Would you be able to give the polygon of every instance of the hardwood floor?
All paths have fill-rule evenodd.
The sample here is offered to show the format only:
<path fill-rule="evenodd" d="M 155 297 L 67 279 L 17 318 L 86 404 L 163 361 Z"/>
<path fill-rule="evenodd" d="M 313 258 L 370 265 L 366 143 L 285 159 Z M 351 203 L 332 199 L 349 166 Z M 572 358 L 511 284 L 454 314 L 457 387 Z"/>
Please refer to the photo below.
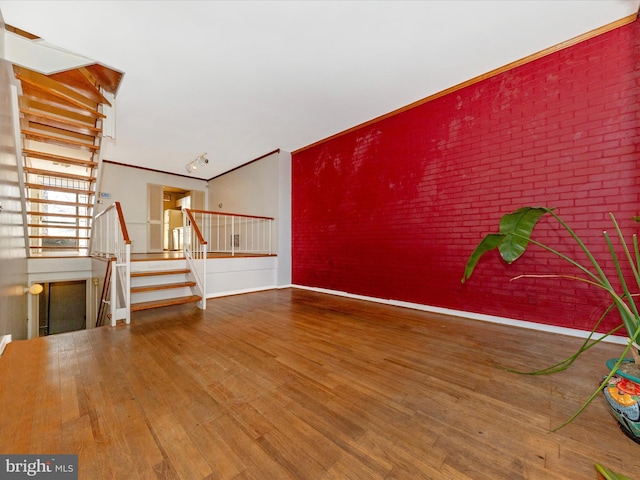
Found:
<path fill-rule="evenodd" d="M 543 367 L 573 352 L 580 340 L 562 336 L 466 320 L 293 289 L 217 298 L 202 312 L 191 304 L 133 313 L 131 326 L 120 325 L 11 343 L 0 358 L 0 452 L 5 453 L 79 453 L 80 479 L 446 479 L 596 479 L 595 461 L 634 478 L 640 478 L 640 447 L 623 436 L 600 397 L 580 418 L 555 434 L 548 431 L 572 413 L 605 373 L 604 360 L 617 354 L 619 347 L 611 344 L 595 349 L 569 371 L 549 377 L 520 376 L 500 370 L 500 363 L 517 368 Z"/>

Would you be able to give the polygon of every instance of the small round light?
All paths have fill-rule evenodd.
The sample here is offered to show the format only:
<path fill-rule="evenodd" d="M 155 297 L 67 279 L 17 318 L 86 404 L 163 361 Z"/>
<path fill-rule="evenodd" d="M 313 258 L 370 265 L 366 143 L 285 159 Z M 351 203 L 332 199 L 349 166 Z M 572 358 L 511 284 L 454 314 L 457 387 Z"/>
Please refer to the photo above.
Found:
<path fill-rule="evenodd" d="M 40 294 L 43 290 L 43 286 L 41 284 L 35 283 L 28 288 L 28 293 L 33 294 L 31 295 L 36 295 Z"/>

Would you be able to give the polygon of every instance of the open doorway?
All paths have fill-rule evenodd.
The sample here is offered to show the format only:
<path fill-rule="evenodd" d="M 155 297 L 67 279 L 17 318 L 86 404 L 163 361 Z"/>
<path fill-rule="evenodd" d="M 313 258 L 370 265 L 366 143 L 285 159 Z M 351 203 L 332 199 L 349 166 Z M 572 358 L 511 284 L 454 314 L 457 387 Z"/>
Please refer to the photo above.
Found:
<path fill-rule="evenodd" d="M 183 223 L 182 208 L 190 208 L 190 192 L 173 187 L 162 186 L 163 196 L 163 251 L 177 251 L 182 250 L 182 244 L 183 234 L 182 236 Z"/>
<path fill-rule="evenodd" d="M 174 187 L 151 184 L 147 184 L 148 201 L 147 206 L 147 253 L 160 253 L 164 251 L 178 251 L 182 249 L 180 238 L 182 226 L 182 216 L 181 209 L 186 208 L 192 208 L 201 210 L 205 209 L 205 192 L 196 190 L 186 190 Z"/>
<path fill-rule="evenodd" d="M 38 299 L 38 308 L 39 336 L 44 336 L 86 329 L 86 280 L 72 281 L 43 282 L 43 290 Z"/>

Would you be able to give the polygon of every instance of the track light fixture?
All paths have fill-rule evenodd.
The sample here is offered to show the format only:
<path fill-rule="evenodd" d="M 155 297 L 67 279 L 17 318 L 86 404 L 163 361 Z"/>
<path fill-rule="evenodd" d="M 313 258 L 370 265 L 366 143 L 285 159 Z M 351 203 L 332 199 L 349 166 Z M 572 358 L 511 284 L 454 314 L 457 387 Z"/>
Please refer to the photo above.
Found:
<path fill-rule="evenodd" d="M 206 157 L 206 153 L 203 153 L 197 157 L 192 161 L 187 164 L 186 165 L 186 169 L 188 173 L 191 173 L 198 169 L 199 167 L 203 166 L 209 162 L 209 161 Z"/>

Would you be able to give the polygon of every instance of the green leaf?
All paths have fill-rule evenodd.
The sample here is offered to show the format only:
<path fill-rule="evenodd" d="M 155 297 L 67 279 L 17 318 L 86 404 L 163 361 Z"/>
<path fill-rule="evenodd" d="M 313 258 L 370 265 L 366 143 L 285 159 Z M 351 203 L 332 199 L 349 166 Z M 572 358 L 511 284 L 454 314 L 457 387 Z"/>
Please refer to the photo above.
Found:
<path fill-rule="evenodd" d="M 500 221 L 500 233 L 506 236 L 499 246 L 500 255 L 507 263 L 511 263 L 518 259 L 525 251 L 533 230 L 539 219 L 545 214 L 552 210 L 544 207 L 523 207 L 510 214 L 504 215 Z"/>
<path fill-rule="evenodd" d="M 462 279 L 462 284 L 471 276 L 480 258 L 488 251 L 498 248 L 501 256 L 506 262 L 511 263 L 521 256 L 526 249 L 533 229 L 540 217 L 552 210 L 544 207 L 523 207 L 510 214 L 506 214 L 500 219 L 499 233 L 489 234 L 485 236 L 468 259 Z"/>
<path fill-rule="evenodd" d="M 464 283 L 471 275 L 481 256 L 485 253 L 498 247 L 504 241 L 504 235 L 500 234 L 487 234 L 479 244 L 469 258 L 465 267 L 462 283 Z"/>
<path fill-rule="evenodd" d="M 624 475 L 620 474 L 614 472 L 608 468 L 600 464 L 596 463 L 595 465 L 596 469 L 605 479 L 610 480 L 631 480 L 631 478 Z"/>

